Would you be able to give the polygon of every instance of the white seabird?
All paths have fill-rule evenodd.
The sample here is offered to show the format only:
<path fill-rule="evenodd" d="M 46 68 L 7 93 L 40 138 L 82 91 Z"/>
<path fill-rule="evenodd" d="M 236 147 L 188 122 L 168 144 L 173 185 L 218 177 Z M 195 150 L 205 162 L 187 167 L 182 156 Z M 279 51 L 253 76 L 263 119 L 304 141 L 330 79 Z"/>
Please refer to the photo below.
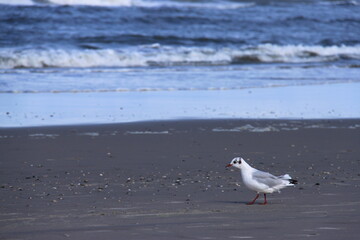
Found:
<path fill-rule="evenodd" d="M 253 205 L 261 193 L 265 194 L 264 195 L 264 202 L 260 204 L 264 205 L 267 204 L 266 195 L 267 193 L 280 192 L 281 189 L 290 186 L 294 186 L 298 181 L 291 178 L 289 174 L 287 174 L 280 176 L 275 176 L 269 173 L 258 170 L 252 167 L 243 159 L 239 157 L 235 157 L 226 167 L 230 167 L 232 166 L 240 169 L 241 171 L 242 179 L 245 186 L 251 190 L 256 191 L 257 194 L 253 201 L 249 202 L 248 205 Z"/>

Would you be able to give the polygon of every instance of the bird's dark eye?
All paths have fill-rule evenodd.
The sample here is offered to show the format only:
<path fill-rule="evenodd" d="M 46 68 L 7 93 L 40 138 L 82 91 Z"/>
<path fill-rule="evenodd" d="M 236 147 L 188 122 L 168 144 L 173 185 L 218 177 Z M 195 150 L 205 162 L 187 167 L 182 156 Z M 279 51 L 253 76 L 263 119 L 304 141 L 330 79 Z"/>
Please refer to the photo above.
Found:
<path fill-rule="evenodd" d="M 240 163 L 238 164 L 241 164 L 241 160 L 236 160 L 235 159 L 234 164 Z"/>

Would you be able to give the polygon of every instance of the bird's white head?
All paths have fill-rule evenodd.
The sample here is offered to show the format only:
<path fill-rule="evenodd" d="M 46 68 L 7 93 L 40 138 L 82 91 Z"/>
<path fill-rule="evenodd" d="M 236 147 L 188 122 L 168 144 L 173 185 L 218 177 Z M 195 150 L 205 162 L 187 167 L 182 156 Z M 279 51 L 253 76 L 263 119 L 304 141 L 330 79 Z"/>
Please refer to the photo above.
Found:
<path fill-rule="evenodd" d="M 244 164 L 246 164 L 244 160 L 244 159 L 241 158 L 241 157 L 237 157 L 233 159 L 226 167 L 233 167 L 231 166 L 241 169 Z"/>

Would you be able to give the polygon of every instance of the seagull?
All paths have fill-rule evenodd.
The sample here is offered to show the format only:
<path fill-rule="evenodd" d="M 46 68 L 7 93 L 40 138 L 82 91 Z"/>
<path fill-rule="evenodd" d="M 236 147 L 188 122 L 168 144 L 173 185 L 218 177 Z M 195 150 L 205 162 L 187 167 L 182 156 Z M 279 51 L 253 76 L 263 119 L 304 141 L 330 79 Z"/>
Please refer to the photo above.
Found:
<path fill-rule="evenodd" d="M 267 193 L 280 192 L 281 189 L 289 186 L 293 186 L 299 182 L 291 178 L 289 174 L 287 174 L 280 176 L 275 176 L 269 173 L 258 170 L 250 166 L 244 159 L 240 157 L 236 157 L 225 167 L 235 167 L 241 170 L 242 179 L 245 186 L 251 190 L 256 191 L 257 194 L 253 201 L 250 202 L 246 205 L 253 205 L 261 193 L 265 194 L 264 195 L 264 202 L 260 205 L 267 205 L 266 195 Z"/>

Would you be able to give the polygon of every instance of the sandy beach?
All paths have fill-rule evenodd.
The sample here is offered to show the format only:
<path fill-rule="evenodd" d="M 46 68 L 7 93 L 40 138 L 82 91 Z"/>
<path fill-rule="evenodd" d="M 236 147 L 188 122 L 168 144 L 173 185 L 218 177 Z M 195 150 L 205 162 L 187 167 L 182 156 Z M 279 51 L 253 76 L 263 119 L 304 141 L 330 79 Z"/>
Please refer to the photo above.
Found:
<path fill-rule="evenodd" d="M 0 179 L 0 239 L 223 239 L 302 239 L 309 236 L 315 239 L 357 239 L 359 234 L 360 210 L 360 177 L 359 166 L 360 120 L 348 120 L 200 120 L 144 122 L 106 125 L 77 125 L 60 127 L 0 128 Z M 256 194 L 245 188 L 236 169 L 225 169 L 225 165 L 235 156 L 243 156 L 253 167 L 279 175 L 287 173 L 299 181 L 298 185 L 268 196 L 269 205 L 246 205 Z"/>
<path fill-rule="evenodd" d="M 0 240 L 100 240 L 261 239 L 286 240 L 307 238 L 325 240 L 358 240 L 360 231 L 360 0 L 328 0 L 304 1 L 253 0 L 249 1 L 219 0 L 0 0 Z M 257 194 L 244 187 L 239 169 L 226 167 L 234 157 L 243 157 L 252 167 L 277 175 L 289 174 L 298 184 L 267 196 L 268 205 L 247 205 Z M 263 202 L 262 195 L 257 203 Z"/>

